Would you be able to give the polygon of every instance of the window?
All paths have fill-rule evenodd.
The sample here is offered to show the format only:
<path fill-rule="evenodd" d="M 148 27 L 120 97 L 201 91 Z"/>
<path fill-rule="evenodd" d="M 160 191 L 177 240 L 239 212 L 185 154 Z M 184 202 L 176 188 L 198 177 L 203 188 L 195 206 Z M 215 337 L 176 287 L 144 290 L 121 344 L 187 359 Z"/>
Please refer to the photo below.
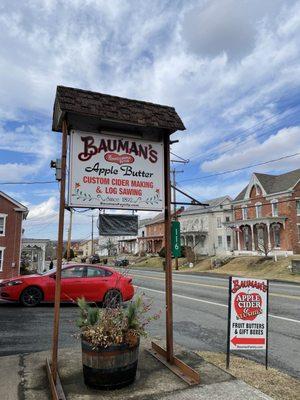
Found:
<path fill-rule="evenodd" d="M 278 217 L 278 200 L 272 200 L 272 216 L 274 217 Z"/>
<path fill-rule="evenodd" d="M 276 247 L 280 247 L 280 226 L 279 224 L 275 224 L 274 226 L 273 224 L 273 230 L 274 246 Z"/>
<path fill-rule="evenodd" d="M 230 248 L 231 246 L 231 236 L 229 235 L 228 234 L 226 238 L 227 240 L 227 248 Z"/>
<path fill-rule="evenodd" d="M 226 216 L 226 222 L 229 222 L 230 221 L 230 217 L 228 216 Z"/>
<path fill-rule="evenodd" d="M 245 206 L 243 206 L 242 209 L 242 219 L 244 220 L 248 219 L 248 208 Z"/>
<path fill-rule="evenodd" d="M 262 204 L 260 203 L 256 203 L 255 207 L 256 209 L 256 218 L 261 218 L 262 214 Z"/>
<path fill-rule="evenodd" d="M 218 236 L 218 247 L 222 247 L 222 236 Z"/>
<path fill-rule="evenodd" d="M 74 267 L 73 267 L 62 270 L 62 275 L 61 273 L 62 278 L 82 278 L 83 276 L 84 268 L 86 267 L 82 266 L 76 266 Z"/>
<path fill-rule="evenodd" d="M 113 273 L 109 271 L 101 268 L 88 267 L 86 276 L 89 277 L 102 277 L 111 276 L 112 274 Z"/>
<path fill-rule="evenodd" d="M 0 214 L 0 236 L 5 236 L 6 215 L 2 214 Z"/>
<path fill-rule="evenodd" d="M 4 270 L 3 269 L 4 252 L 4 248 L 0 248 L 0 271 Z"/>
<path fill-rule="evenodd" d="M 296 203 L 297 215 L 300 215 L 300 200 L 296 200 Z"/>
<path fill-rule="evenodd" d="M 222 224 L 221 217 L 218 217 L 217 220 L 217 228 L 222 228 Z"/>
<path fill-rule="evenodd" d="M 246 226 L 243 228 L 244 236 L 244 249 L 246 250 L 250 250 L 250 230 L 248 226 Z"/>

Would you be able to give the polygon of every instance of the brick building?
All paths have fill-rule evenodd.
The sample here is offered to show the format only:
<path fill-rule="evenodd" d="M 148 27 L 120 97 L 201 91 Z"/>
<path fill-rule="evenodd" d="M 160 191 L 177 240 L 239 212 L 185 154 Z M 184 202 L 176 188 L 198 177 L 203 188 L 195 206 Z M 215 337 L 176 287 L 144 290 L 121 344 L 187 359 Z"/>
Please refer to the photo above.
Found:
<path fill-rule="evenodd" d="M 146 234 L 138 237 L 139 244 L 139 248 L 142 248 L 145 252 L 150 253 L 158 253 L 165 245 L 165 238 L 164 234 L 165 230 L 164 212 L 157 215 L 145 224 Z M 177 215 L 181 214 L 184 208 L 177 209 Z M 175 214 L 172 214 L 173 218 Z"/>
<path fill-rule="evenodd" d="M 241 254 L 280 253 L 287 254 L 300 253 L 300 168 L 287 173 L 279 175 L 272 175 L 256 173 L 253 174 L 249 183 L 235 199 L 232 203 L 234 212 L 234 222 L 226 225 L 231 225 L 235 232 L 236 237 L 235 242 L 235 254 Z"/>
<path fill-rule="evenodd" d="M 0 280 L 19 275 L 20 269 L 20 256 L 21 250 L 22 228 L 23 219 L 26 219 L 28 212 L 27 208 L 6 194 L 0 191 Z"/>

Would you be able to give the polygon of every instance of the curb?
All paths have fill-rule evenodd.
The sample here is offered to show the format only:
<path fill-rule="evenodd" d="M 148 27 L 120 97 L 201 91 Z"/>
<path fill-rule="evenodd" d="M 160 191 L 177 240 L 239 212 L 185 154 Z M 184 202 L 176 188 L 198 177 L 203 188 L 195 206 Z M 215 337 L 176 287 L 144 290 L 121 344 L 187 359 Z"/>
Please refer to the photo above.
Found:
<path fill-rule="evenodd" d="M 205 277 L 205 276 L 209 277 L 226 279 L 233 275 L 230 274 L 223 274 L 208 272 L 199 272 L 195 271 L 195 272 L 174 271 L 173 271 L 173 275 L 194 276 L 201 276 Z M 296 285 L 300 286 L 300 283 L 291 281 L 284 280 L 273 278 L 274 279 L 262 278 L 250 278 L 253 279 L 268 279 L 270 283 L 271 282 L 276 283 L 282 283 L 290 285 Z M 150 268 L 149 269 L 143 268 L 130 268 L 131 270 L 136 271 L 144 271 L 155 272 L 159 272 L 163 273 L 164 272 L 162 269 L 158 269 Z M 242 277 L 238 275 L 237 275 L 237 277 Z"/>

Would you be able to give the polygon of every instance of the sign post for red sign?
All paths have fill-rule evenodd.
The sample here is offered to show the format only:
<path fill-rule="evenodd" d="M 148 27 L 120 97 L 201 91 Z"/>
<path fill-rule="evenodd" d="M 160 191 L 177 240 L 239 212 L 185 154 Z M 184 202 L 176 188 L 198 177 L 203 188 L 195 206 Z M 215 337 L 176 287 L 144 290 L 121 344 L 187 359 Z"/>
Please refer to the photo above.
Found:
<path fill-rule="evenodd" d="M 233 277 L 229 277 L 229 284 L 228 311 L 227 341 L 227 354 L 226 367 L 229 368 L 230 360 L 230 352 L 233 350 L 264 350 L 266 353 L 265 363 L 267 369 L 268 363 L 268 314 L 269 284 L 268 280 Z"/>

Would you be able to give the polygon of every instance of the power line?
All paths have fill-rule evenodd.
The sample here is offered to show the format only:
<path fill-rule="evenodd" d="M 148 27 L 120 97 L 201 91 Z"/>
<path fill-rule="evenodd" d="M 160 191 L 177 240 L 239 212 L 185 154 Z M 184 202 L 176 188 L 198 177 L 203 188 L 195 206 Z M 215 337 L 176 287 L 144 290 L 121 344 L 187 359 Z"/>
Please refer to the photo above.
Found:
<path fill-rule="evenodd" d="M 254 199 L 250 198 L 244 199 L 239 200 L 239 202 L 247 202 L 247 201 L 264 199 L 267 197 L 277 197 L 271 193 L 264 196 L 255 197 Z M 253 208 L 257 207 L 257 204 L 251 205 L 245 205 L 237 206 L 235 209 L 233 204 L 232 203 L 227 206 L 232 205 L 231 209 L 234 211 L 238 210 L 242 210 L 244 208 Z M 218 205 L 212 205 L 210 206 L 205 206 L 204 205 L 202 209 L 204 214 L 206 210 L 216 209 L 216 212 L 219 212 L 220 210 Z M 296 198 L 292 199 L 280 200 L 275 203 L 276 204 L 286 203 L 292 201 L 300 201 L 300 199 L 294 199 Z M 259 204 L 261 207 L 265 206 L 275 204 L 272 202 L 266 202 Z M 300 189 L 294 190 L 294 194 L 296 194 L 300 193 Z M 226 211 L 230 211 L 229 207 Z M 181 214 L 179 214 L 179 217 L 181 217 Z M 233 203 L 235 202 L 233 199 Z M 194 205 L 191 206 L 194 207 Z"/>
<path fill-rule="evenodd" d="M 236 172 L 247 169 L 257 166 L 265 165 L 269 163 L 276 162 L 285 159 L 293 157 L 300 155 L 300 152 L 289 155 L 280 157 L 280 158 L 270 160 L 250 165 L 236 169 L 229 170 L 212 174 L 208 175 L 201 176 L 197 178 L 184 179 L 184 180 L 179 181 L 179 183 L 183 182 L 200 180 L 209 178 L 226 174 Z"/>
<path fill-rule="evenodd" d="M 255 139 L 262 137 L 269 133 L 271 128 L 276 126 L 276 125 L 295 111 L 296 111 L 299 106 L 295 106 L 286 109 L 283 113 L 277 113 L 272 115 L 272 116 L 265 119 L 256 124 L 251 127 L 233 134 L 223 137 L 222 140 L 231 140 L 237 138 L 239 139 L 239 142 L 244 139 L 245 134 L 247 134 L 250 130 L 250 134 L 253 134 L 259 131 L 267 129 L 269 130 L 267 132 L 263 132 L 255 137 Z M 276 117 L 278 114 L 282 114 L 281 118 L 269 125 L 260 129 L 252 129 L 258 127 L 265 122 Z M 226 152 L 230 151 L 233 148 L 237 146 L 237 143 L 225 143 L 224 148 L 230 147 Z M 215 146 L 215 147 L 211 149 L 205 156 L 214 154 L 214 152 L 218 150 L 219 146 Z M 248 137 L 242 142 L 244 143 L 248 142 L 254 139 L 253 137 Z M 295 110 L 287 115 L 286 110 Z M 195 154 L 190 157 L 190 159 L 197 158 Z M 293 121 L 292 122 L 297 121 L 297 118 Z"/>
<path fill-rule="evenodd" d="M 48 184 L 57 183 L 57 181 L 31 181 L 29 182 L 0 182 L 0 185 L 12 185 L 16 184 L 19 185 L 25 185 L 42 184 Z"/>

